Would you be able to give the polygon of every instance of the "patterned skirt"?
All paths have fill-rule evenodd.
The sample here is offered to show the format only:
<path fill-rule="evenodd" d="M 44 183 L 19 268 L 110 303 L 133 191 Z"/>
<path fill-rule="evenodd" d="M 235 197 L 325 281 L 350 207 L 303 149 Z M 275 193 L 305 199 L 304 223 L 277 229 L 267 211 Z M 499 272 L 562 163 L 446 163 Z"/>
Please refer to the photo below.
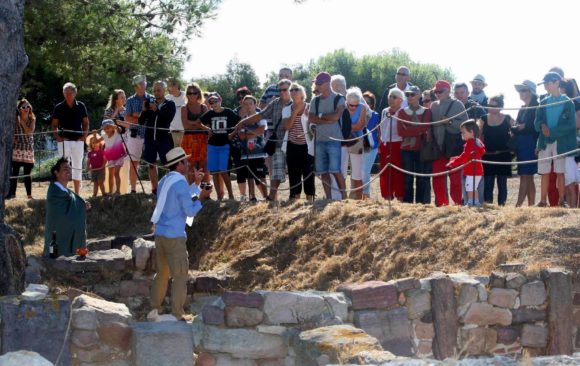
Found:
<path fill-rule="evenodd" d="M 203 133 L 197 134 L 188 134 L 186 133 L 183 138 L 181 146 L 184 150 L 187 155 L 191 155 L 189 159 L 190 162 L 200 162 L 207 161 L 207 153 L 208 139 L 207 135 Z"/>

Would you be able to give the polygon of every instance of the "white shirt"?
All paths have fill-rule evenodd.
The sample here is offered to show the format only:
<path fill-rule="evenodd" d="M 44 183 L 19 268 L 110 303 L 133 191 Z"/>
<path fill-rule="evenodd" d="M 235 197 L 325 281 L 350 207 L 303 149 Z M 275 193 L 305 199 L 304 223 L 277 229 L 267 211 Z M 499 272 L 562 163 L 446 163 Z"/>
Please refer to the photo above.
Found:
<path fill-rule="evenodd" d="M 381 124 L 379 128 L 381 142 L 385 144 L 389 142 L 398 142 L 402 141 L 402 137 L 398 133 L 397 128 L 398 120 L 391 117 L 392 116 L 387 117 L 387 112 L 390 108 L 384 108 L 381 118 Z M 394 114 L 398 117 L 399 112 L 402 108 Z"/>
<path fill-rule="evenodd" d="M 180 95 L 177 97 L 169 93 L 165 98 L 174 102 L 176 107 L 176 111 L 173 119 L 170 125 L 170 130 L 175 131 L 183 131 L 184 129 L 181 118 L 181 108 L 186 105 L 187 101 L 186 100 L 186 96 L 184 91 L 180 91 Z"/>

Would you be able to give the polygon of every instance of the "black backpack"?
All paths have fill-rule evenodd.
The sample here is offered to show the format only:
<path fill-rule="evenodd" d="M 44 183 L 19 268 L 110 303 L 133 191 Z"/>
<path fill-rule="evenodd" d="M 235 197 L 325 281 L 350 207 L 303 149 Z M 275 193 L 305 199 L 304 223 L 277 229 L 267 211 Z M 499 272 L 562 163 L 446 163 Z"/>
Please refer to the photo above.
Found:
<path fill-rule="evenodd" d="M 343 139 L 347 139 L 352 138 L 351 134 L 352 130 L 352 123 L 351 119 L 350 114 L 346 108 L 343 110 L 343 114 L 339 121 L 341 128 Z M 318 110 L 321 97 L 317 96 L 314 101 L 315 107 L 315 114 L 318 115 Z M 342 96 L 343 95 L 337 94 L 334 99 L 334 110 L 336 110 L 339 101 Z M 346 145 L 348 143 L 343 142 L 342 145 Z"/>

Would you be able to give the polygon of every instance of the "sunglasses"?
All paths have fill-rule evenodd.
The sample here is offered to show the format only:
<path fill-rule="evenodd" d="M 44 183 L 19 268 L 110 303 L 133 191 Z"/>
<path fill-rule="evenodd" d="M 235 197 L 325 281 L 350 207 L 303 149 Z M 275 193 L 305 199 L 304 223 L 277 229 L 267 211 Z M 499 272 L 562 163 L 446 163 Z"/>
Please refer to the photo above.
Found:
<path fill-rule="evenodd" d="M 394 95 L 389 96 L 390 99 L 399 99 L 399 97 Z"/>
<path fill-rule="evenodd" d="M 200 185 L 200 188 L 208 191 L 212 189 L 213 189 L 213 185 L 210 183 L 206 182 L 202 182 Z"/>
<path fill-rule="evenodd" d="M 522 89 L 518 91 L 521 93 L 525 93 L 531 91 L 528 89 Z"/>
<path fill-rule="evenodd" d="M 409 92 L 404 94 L 406 95 L 404 96 L 409 97 L 414 97 L 418 94 L 410 92 Z"/>
<path fill-rule="evenodd" d="M 219 102 L 215 100 L 211 100 L 213 101 L 209 101 L 207 102 L 211 105 L 217 104 Z"/>
<path fill-rule="evenodd" d="M 397 72 L 396 75 L 401 76 L 410 76 L 408 74 L 404 73 Z"/>
<path fill-rule="evenodd" d="M 286 92 L 290 89 L 286 88 L 284 89 L 279 89 L 280 94 L 282 92 Z"/>
<path fill-rule="evenodd" d="M 353 108 L 358 108 L 359 104 L 353 105 L 355 104 L 348 104 L 348 107 Z"/>
<path fill-rule="evenodd" d="M 301 90 L 297 88 L 292 88 L 294 89 L 290 89 L 290 92 L 297 92 Z"/>
<path fill-rule="evenodd" d="M 436 94 L 441 94 L 445 92 L 447 90 L 437 90 L 433 92 Z"/>
<path fill-rule="evenodd" d="M 18 109 L 23 110 L 30 109 L 30 106 L 28 105 L 26 106 L 22 106 Z"/>
<path fill-rule="evenodd" d="M 186 95 L 199 95 L 199 92 L 187 92 Z"/>

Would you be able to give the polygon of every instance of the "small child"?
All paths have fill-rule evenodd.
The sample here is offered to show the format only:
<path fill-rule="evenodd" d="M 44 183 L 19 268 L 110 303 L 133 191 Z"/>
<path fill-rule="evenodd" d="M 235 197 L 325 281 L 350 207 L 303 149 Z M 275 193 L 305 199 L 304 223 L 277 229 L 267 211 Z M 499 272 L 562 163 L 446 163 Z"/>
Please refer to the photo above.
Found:
<path fill-rule="evenodd" d="M 87 156 L 88 160 L 89 169 L 91 170 L 91 180 L 94 184 L 93 191 L 93 197 L 97 196 L 99 189 L 101 190 L 101 194 L 104 195 L 106 194 L 104 185 L 105 175 L 105 170 L 106 160 L 104 156 L 104 152 L 101 148 L 102 138 L 98 137 L 95 130 L 93 134 L 89 141 L 89 151 Z"/>
<path fill-rule="evenodd" d="M 119 196 L 120 193 L 120 183 L 121 185 L 120 170 L 124 163 L 126 153 L 121 135 L 120 134 L 119 129 L 111 119 L 104 119 L 101 126 L 103 132 L 102 136 L 105 142 L 104 155 L 108 162 L 109 174 L 109 192 Z"/>
<path fill-rule="evenodd" d="M 462 153 L 458 156 L 452 157 L 446 167 L 450 169 L 468 163 L 463 169 L 463 173 L 465 177 L 465 187 L 468 197 L 467 206 L 480 206 L 477 188 L 482 178 L 483 172 L 483 166 L 481 162 L 471 162 L 472 158 L 480 160 L 485 153 L 485 145 L 478 139 L 479 131 L 479 127 L 473 118 L 462 123 L 460 127 L 462 138 L 465 142 Z"/>

